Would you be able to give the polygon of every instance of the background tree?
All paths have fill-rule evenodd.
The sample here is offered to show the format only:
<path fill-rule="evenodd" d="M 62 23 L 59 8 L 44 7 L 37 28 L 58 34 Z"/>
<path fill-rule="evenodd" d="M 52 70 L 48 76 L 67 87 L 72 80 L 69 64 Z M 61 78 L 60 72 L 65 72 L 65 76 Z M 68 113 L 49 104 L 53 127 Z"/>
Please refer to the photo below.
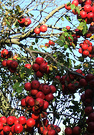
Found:
<path fill-rule="evenodd" d="M 94 82 L 93 69 L 94 49 L 93 44 L 94 22 L 94 3 L 90 0 L 80 0 L 66 1 L 66 4 L 62 1 L 53 0 L 45 1 L 41 0 L 23 1 L 9 1 L 3 0 L 5 1 L 0 1 L 0 18 L 1 16 L 0 25 L 0 51 L 1 49 L 0 64 L 0 135 L 7 134 L 11 135 L 14 134 L 30 134 L 39 133 L 45 135 L 54 135 L 59 134 L 60 130 L 60 125 L 64 124 L 66 128 L 62 134 L 71 135 L 79 135 L 94 134 L 94 130 L 93 128 L 94 124 L 93 101 L 94 101 L 93 94 L 93 86 Z"/>

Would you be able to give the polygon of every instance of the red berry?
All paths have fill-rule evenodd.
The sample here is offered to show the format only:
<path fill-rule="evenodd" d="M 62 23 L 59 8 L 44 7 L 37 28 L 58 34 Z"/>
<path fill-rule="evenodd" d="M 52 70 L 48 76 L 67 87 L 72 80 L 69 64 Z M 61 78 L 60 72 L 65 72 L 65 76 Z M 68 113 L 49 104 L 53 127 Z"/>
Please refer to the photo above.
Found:
<path fill-rule="evenodd" d="M 34 79 L 31 83 L 31 87 L 34 89 L 38 89 L 40 85 L 39 81 L 35 80 Z"/>
<path fill-rule="evenodd" d="M 21 24 L 24 23 L 25 23 L 25 18 L 22 18 L 17 21 Z"/>
<path fill-rule="evenodd" d="M 71 6 L 66 4 L 65 3 L 65 7 L 67 10 L 71 10 Z"/>
<path fill-rule="evenodd" d="M 25 67 L 29 69 L 31 68 L 31 64 L 25 64 L 24 68 Z"/>
<path fill-rule="evenodd" d="M 66 127 L 65 130 L 65 135 L 72 135 L 72 129 L 70 127 Z"/>
<path fill-rule="evenodd" d="M 26 118 L 24 116 L 20 116 L 18 119 L 20 124 L 25 124 L 26 122 Z"/>
<path fill-rule="evenodd" d="M 79 2 L 78 4 L 78 0 L 73 0 L 72 3 L 73 4 L 76 6 L 78 6 Z"/>
<path fill-rule="evenodd" d="M 66 26 L 67 30 L 70 30 L 70 26 Z"/>
<path fill-rule="evenodd" d="M 79 126 L 75 126 L 73 129 L 73 135 L 80 135 L 81 131 L 81 128 Z"/>
<path fill-rule="evenodd" d="M 51 45 L 55 45 L 55 43 L 51 40 L 49 40 L 49 44 Z"/>
<path fill-rule="evenodd" d="M 39 66 L 36 62 L 35 64 L 33 64 L 32 68 L 34 71 L 38 71 L 39 70 Z"/>
<path fill-rule="evenodd" d="M 47 26 L 45 25 L 41 25 L 40 28 L 41 33 L 42 32 L 46 32 L 47 30 Z"/>
<path fill-rule="evenodd" d="M 81 18 L 86 18 L 87 17 L 87 13 L 84 11 L 80 11 Z"/>
<path fill-rule="evenodd" d="M 82 53 L 82 48 L 79 48 L 78 52 L 79 50 L 79 53 Z"/>
<path fill-rule="evenodd" d="M 86 4 L 85 6 L 84 4 L 84 9 L 86 12 L 90 12 L 91 10 L 92 9 L 90 4 Z"/>
<path fill-rule="evenodd" d="M 82 54 L 85 56 L 88 56 L 89 54 L 90 53 L 86 50 L 84 50 Z"/>
<path fill-rule="evenodd" d="M 37 57 L 35 61 L 36 63 L 40 65 L 42 62 L 43 64 L 44 59 L 41 57 Z"/>
<path fill-rule="evenodd" d="M 37 34 L 41 33 L 40 32 L 40 27 L 39 29 L 38 27 L 34 29 L 34 32 Z"/>
<path fill-rule="evenodd" d="M 9 125 L 13 125 L 14 121 L 14 120 L 13 116 L 9 116 L 8 118 L 7 116 L 7 124 Z"/>
<path fill-rule="evenodd" d="M 7 60 L 3 60 L 2 63 L 3 66 L 6 67 L 7 67 Z"/>
<path fill-rule="evenodd" d="M 24 86 L 25 90 L 30 91 L 31 89 L 31 84 L 32 83 L 28 82 L 27 83 L 26 82 Z"/>
<path fill-rule="evenodd" d="M 0 130 L 4 129 L 3 128 L 3 124 L 4 123 L 0 122 Z"/>
<path fill-rule="evenodd" d="M 15 133 L 17 133 L 17 134 L 22 132 L 23 131 L 23 127 L 22 124 L 15 124 L 14 131 L 15 129 Z"/>
<path fill-rule="evenodd" d="M 7 126 L 7 125 L 3 127 L 3 131 L 6 133 L 9 133 L 10 131 L 10 126 Z"/>
<path fill-rule="evenodd" d="M 27 126 L 30 127 L 34 127 L 35 125 L 35 120 L 33 118 L 29 118 L 26 122 Z"/>
<path fill-rule="evenodd" d="M 26 27 L 30 25 L 31 23 L 31 19 L 30 18 L 26 18 L 24 24 Z"/>

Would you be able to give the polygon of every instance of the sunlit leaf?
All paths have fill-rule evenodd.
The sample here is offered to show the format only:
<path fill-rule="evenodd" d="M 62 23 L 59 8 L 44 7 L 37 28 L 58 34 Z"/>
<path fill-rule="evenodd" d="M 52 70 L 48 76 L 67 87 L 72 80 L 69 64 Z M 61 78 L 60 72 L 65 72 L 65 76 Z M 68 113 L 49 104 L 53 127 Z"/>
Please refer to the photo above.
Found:
<path fill-rule="evenodd" d="M 71 8 L 72 10 L 75 9 L 75 5 L 73 4 L 71 4 Z"/>
<path fill-rule="evenodd" d="M 69 21 L 71 21 L 70 16 L 66 15 L 65 14 L 65 18 Z"/>

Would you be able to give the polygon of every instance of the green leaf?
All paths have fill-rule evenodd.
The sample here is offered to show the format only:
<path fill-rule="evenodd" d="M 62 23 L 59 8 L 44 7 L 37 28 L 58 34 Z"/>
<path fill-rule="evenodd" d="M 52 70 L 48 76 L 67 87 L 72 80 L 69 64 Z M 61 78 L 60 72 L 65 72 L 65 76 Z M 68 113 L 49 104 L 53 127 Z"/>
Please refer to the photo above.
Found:
<path fill-rule="evenodd" d="M 18 57 L 17 60 L 21 60 L 21 57 Z"/>
<path fill-rule="evenodd" d="M 34 15 L 30 13 L 29 13 L 31 17 L 34 17 Z"/>
<path fill-rule="evenodd" d="M 15 24 L 15 27 L 19 27 L 19 23 L 18 20 Z"/>
<path fill-rule="evenodd" d="M 68 47 L 67 43 L 66 45 L 63 46 L 67 49 Z"/>
<path fill-rule="evenodd" d="M 76 69 L 80 69 L 82 66 L 82 64 L 80 64 L 74 67 Z"/>
<path fill-rule="evenodd" d="M 84 35 L 87 33 L 88 29 L 87 30 L 87 25 L 84 25 L 82 32 L 83 36 Z"/>
<path fill-rule="evenodd" d="M 21 85 L 20 87 L 20 82 L 16 82 L 13 87 L 13 90 L 14 88 L 17 93 L 22 93 L 24 86 L 25 85 Z"/>
<path fill-rule="evenodd" d="M 75 49 L 75 45 L 76 44 L 72 43 L 73 48 Z"/>
<path fill-rule="evenodd" d="M 68 30 L 65 28 L 66 27 L 62 28 L 62 31 L 66 32 Z M 63 35 L 63 34 L 62 33 L 62 35 Z"/>
<path fill-rule="evenodd" d="M 52 54 L 54 55 L 52 56 L 56 58 L 58 56 L 56 54 Z"/>
<path fill-rule="evenodd" d="M 26 28 L 24 26 L 22 30 L 24 32 Z"/>
<path fill-rule="evenodd" d="M 31 75 L 31 70 L 27 68 L 26 69 L 26 73 L 29 75 Z"/>
<path fill-rule="evenodd" d="M 76 8 L 75 8 L 78 13 L 79 15 L 80 13 L 80 11 L 78 7 L 76 5 Z"/>
<path fill-rule="evenodd" d="M 87 23 L 83 22 L 82 22 L 78 25 L 81 26 L 83 26 Z"/>
<path fill-rule="evenodd" d="M 8 28 L 10 28 L 11 30 L 10 22 L 6 20 L 6 22 L 8 26 Z"/>
<path fill-rule="evenodd" d="M 71 60 L 70 58 L 67 58 L 68 64 L 70 69 L 72 67 Z"/>
<path fill-rule="evenodd" d="M 82 18 L 79 17 L 78 20 L 80 23 L 82 20 Z"/>
<path fill-rule="evenodd" d="M 15 10 L 15 14 L 18 15 L 19 15 L 19 11 L 17 10 Z"/>
<path fill-rule="evenodd" d="M 25 73 L 26 69 L 26 67 L 23 67 L 21 70 L 21 74 Z"/>
<path fill-rule="evenodd" d="M 22 93 L 24 86 L 24 85 L 20 86 L 16 89 L 17 94 L 18 93 Z"/>
<path fill-rule="evenodd" d="M 32 45 L 35 45 L 35 42 L 32 42 Z"/>
<path fill-rule="evenodd" d="M 58 45 L 63 46 L 63 45 L 62 41 L 58 39 L 56 42 Z"/>
<path fill-rule="evenodd" d="M 73 101 L 72 102 L 74 105 L 78 105 L 79 104 L 78 101 L 71 100 Z"/>
<path fill-rule="evenodd" d="M 38 43 L 38 38 L 37 39 L 36 37 L 35 42 Z"/>
<path fill-rule="evenodd" d="M 65 36 L 62 34 L 60 38 L 61 41 L 62 39 L 64 43 L 65 39 Z"/>
<path fill-rule="evenodd" d="M 77 28 L 82 31 L 83 30 L 83 26 L 78 26 Z"/>
<path fill-rule="evenodd" d="M 70 6 L 71 4 L 71 2 L 69 2 L 68 1 L 67 6 Z"/>
<path fill-rule="evenodd" d="M 18 5 L 17 4 L 16 9 L 20 10 L 20 6 Z"/>
<path fill-rule="evenodd" d="M 72 40 L 73 42 L 73 37 L 74 36 L 70 35 L 69 36 Z"/>
<path fill-rule="evenodd" d="M 71 4 L 71 8 L 72 10 L 75 9 L 75 5 L 73 4 Z"/>
<path fill-rule="evenodd" d="M 83 62 L 84 60 L 84 58 L 82 56 L 78 58 L 79 60 L 79 61 Z"/>
<path fill-rule="evenodd" d="M 24 78 L 24 74 L 20 74 L 21 79 L 23 79 Z"/>
<path fill-rule="evenodd" d="M 68 32 L 65 32 L 64 35 L 67 36 L 68 36 Z"/>
<path fill-rule="evenodd" d="M 19 76 L 14 75 L 12 78 L 12 80 L 15 80 L 19 79 Z"/>
<path fill-rule="evenodd" d="M 30 46 L 29 49 L 32 50 L 33 50 L 33 46 Z"/>
<path fill-rule="evenodd" d="M 65 18 L 61 17 L 61 20 L 64 21 L 64 19 Z"/>
<path fill-rule="evenodd" d="M 65 14 L 65 18 L 70 22 L 71 21 L 70 16 L 66 15 Z"/>
<path fill-rule="evenodd" d="M 20 82 L 16 82 L 13 87 L 13 89 L 17 89 L 17 88 L 20 84 Z"/>

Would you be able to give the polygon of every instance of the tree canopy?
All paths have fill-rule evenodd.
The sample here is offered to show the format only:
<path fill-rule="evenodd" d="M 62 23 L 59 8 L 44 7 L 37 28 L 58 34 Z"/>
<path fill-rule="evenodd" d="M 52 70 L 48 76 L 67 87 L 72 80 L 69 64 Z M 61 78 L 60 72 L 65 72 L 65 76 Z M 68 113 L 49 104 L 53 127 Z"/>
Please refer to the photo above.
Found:
<path fill-rule="evenodd" d="M 94 35 L 94 4 L 92 0 L 73 0 L 69 1 L 51 0 L 34 0 L 28 1 L 24 0 L 1 0 L 0 3 L 0 71 L 0 135 L 4 135 L 23 134 L 34 134 L 39 133 L 45 135 L 57 135 L 60 133 L 64 135 L 89 135 L 94 134 L 94 115 L 93 109 L 94 99 L 93 89 L 94 81 L 94 70 L 93 66 L 94 58 L 94 48 L 93 43 Z M 60 132 L 62 124 L 66 125 L 65 126 L 65 131 Z"/>

